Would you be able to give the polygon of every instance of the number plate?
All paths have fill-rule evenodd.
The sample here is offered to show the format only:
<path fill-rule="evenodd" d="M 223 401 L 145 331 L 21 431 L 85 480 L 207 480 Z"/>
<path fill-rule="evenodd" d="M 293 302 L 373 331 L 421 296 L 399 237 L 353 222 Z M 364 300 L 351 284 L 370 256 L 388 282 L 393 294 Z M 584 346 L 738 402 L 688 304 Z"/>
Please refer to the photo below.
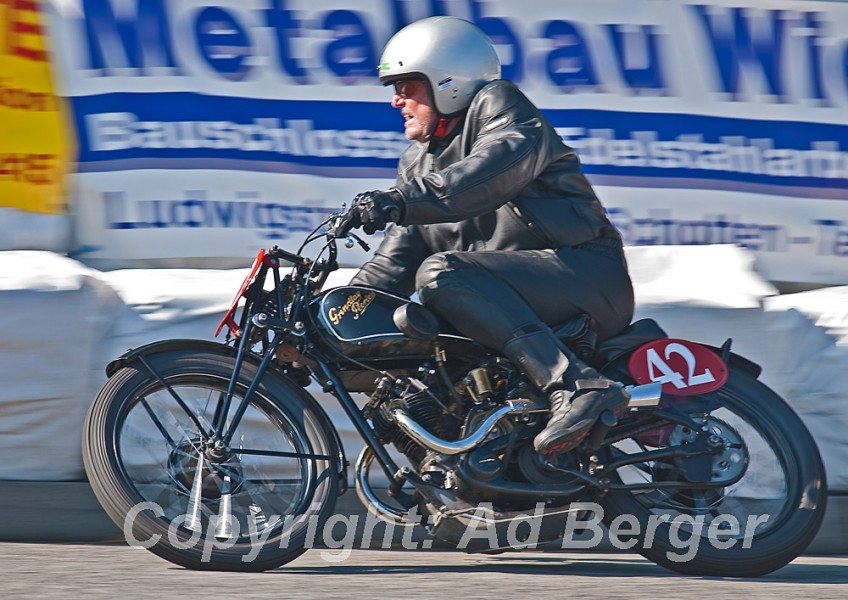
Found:
<path fill-rule="evenodd" d="M 266 252 L 263 248 L 258 254 L 248 274 L 245 278 L 229 309 L 217 327 L 214 334 L 216 338 L 226 324 L 232 334 L 238 337 L 241 333 L 235 321 L 234 315 L 239 302 L 256 275 L 266 255 Z"/>
<path fill-rule="evenodd" d="M 628 370 L 637 383 L 661 382 L 663 393 L 681 396 L 696 395 L 710 392 L 722 387 L 727 380 L 727 366 L 716 353 L 701 344 L 681 339 L 662 339 L 645 344 L 635 351 L 628 362 Z"/>

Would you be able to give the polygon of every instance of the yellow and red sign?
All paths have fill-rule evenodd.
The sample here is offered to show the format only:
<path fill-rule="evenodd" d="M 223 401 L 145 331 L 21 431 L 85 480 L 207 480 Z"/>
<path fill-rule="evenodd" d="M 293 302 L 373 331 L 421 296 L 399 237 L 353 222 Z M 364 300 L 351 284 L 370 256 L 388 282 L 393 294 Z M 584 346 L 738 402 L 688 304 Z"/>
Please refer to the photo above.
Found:
<path fill-rule="evenodd" d="M 47 214 L 62 214 L 68 212 L 63 179 L 74 150 L 73 138 L 66 131 L 64 100 L 56 96 L 51 75 L 47 40 L 42 28 L 37 2 L 33 0 L 0 0 L 0 206 Z"/>

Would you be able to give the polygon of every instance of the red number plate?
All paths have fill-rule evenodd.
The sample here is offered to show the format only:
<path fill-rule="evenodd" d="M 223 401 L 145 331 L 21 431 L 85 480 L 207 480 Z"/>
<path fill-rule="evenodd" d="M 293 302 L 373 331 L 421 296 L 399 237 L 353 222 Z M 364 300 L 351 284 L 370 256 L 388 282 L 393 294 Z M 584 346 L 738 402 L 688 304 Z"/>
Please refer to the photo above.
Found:
<path fill-rule="evenodd" d="M 710 349 L 697 343 L 680 339 L 661 339 L 643 345 L 634 352 L 628 363 L 628 370 L 637 383 L 642 384 L 661 381 L 663 393 L 681 396 L 695 395 L 711 392 L 723 386 L 727 380 L 728 374 L 726 365 L 717 354 Z"/>
<path fill-rule="evenodd" d="M 232 334 L 238 336 L 240 332 L 234 318 L 235 311 L 240 301 L 260 267 L 267 252 L 263 248 L 258 254 L 248 274 L 244 280 L 229 309 L 219 324 L 215 331 L 216 338 L 226 324 Z"/>

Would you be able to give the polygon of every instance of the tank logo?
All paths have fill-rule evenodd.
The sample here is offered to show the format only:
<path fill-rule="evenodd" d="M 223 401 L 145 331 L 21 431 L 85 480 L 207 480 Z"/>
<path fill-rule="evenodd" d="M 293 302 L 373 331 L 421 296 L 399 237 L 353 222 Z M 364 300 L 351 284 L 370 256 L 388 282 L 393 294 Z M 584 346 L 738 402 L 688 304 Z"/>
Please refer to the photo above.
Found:
<path fill-rule="evenodd" d="M 338 325 L 345 314 L 349 312 L 353 314 L 353 319 L 356 320 L 365 312 L 376 296 L 375 292 L 369 292 L 363 296 L 362 291 L 357 291 L 348 297 L 345 303 L 339 307 L 331 307 L 327 312 L 327 316 L 334 325 Z"/>

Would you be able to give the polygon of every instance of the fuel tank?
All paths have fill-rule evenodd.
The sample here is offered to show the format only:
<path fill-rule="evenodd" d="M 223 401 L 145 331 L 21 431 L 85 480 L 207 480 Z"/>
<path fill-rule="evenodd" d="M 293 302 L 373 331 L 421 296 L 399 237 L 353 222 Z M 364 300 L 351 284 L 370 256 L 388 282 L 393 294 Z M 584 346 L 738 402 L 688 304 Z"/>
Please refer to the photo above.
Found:
<path fill-rule="evenodd" d="M 329 344 L 349 357 L 383 360 L 424 359 L 433 356 L 434 346 L 433 341 L 414 339 L 407 336 L 397 328 L 393 320 L 394 311 L 411 300 L 373 289 L 354 286 L 346 286 L 329 290 L 323 293 L 310 304 L 313 318 Z M 443 323 L 437 340 L 441 349 L 448 353 L 458 353 L 480 352 L 479 347 L 471 340 L 447 329 Z"/>

